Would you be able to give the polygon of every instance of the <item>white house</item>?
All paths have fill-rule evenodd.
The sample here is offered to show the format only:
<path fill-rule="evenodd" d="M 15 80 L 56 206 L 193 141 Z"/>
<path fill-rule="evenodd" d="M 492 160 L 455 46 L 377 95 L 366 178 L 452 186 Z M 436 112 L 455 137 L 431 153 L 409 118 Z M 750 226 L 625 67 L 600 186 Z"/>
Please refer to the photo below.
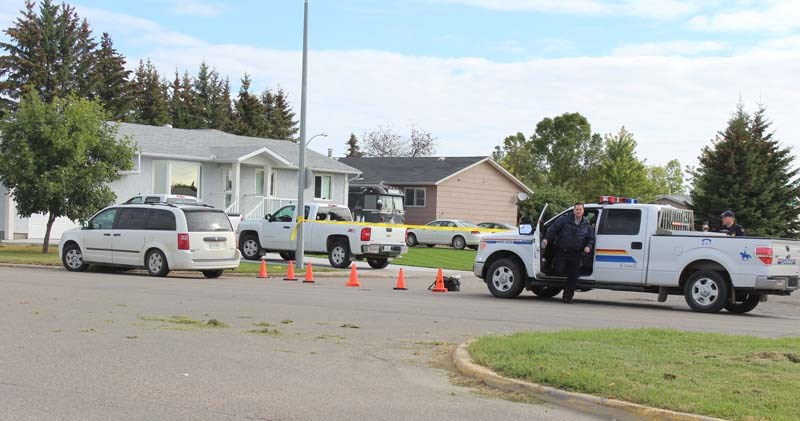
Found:
<path fill-rule="evenodd" d="M 247 218 L 260 217 L 297 198 L 297 178 L 299 162 L 299 148 L 295 142 L 240 136 L 209 129 L 191 130 L 123 123 L 119 123 L 118 137 L 130 136 L 136 146 L 133 170 L 126 172 L 110 185 L 120 203 L 139 193 L 172 193 L 193 195 L 210 204 L 232 213 L 240 213 Z M 326 201 L 347 206 L 348 182 L 361 172 L 324 155 L 307 149 L 305 165 L 313 171 L 314 183 L 306 192 L 305 201 Z M 21 218 L 17 215 L 14 202 L 4 187 L 0 185 L 0 239 L 44 239 L 47 215 L 34 215 L 30 218 Z M 58 218 L 53 226 L 51 238 L 58 239 L 63 231 L 77 224 L 65 218 Z"/>

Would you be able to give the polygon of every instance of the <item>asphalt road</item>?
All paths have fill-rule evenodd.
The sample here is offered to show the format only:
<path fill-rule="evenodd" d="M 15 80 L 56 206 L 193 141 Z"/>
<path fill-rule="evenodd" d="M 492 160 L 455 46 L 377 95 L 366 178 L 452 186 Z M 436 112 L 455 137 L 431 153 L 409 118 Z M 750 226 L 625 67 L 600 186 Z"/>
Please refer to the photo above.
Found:
<path fill-rule="evenodd" d="M 478 278 L 463 276 L 462 291 L 437 294 L 426 289 L 432 280 L 430 272 L 412 272 L 407 279 L 408 291 L 394 291 L 392 277 L 361 278 L 362 288 L 345 288 L 346 277 L 318 276 L 316 284 L 236 277 L 208 280 L 193 274 L 158 279 L 135 274 L 71 273 L 58 269 L 0 267 L 0 410 L 1 420 L 336 420 L 343 419 L 442 420 L 537 419 L 557 420 L 626 419 L 618 414 L 592 415 L 549 404 L 519 403 L 480 393 L 476 387 L 465 386 L 436 362 L 447 361 L 447 347 L 484 334 L 504 334 L 518 331 L 578 328 L 659 326 L 689 330 L 773 336 L 800 335 L 800 296 L 772 298 L 749 315 L 694 314 L 678 296 L 657 304 L 654 295 L 597 291 L 578 294 L 574 305 L 536 298 L 528 292 L 516 300 L 495 300 Z M 179 315 L 203 322 L 214 319 L 229 325 L 225 328 L 193 328 L 157 320 Z M 249 329 L 278 329 L 277 336 L 248 333 Z"/>

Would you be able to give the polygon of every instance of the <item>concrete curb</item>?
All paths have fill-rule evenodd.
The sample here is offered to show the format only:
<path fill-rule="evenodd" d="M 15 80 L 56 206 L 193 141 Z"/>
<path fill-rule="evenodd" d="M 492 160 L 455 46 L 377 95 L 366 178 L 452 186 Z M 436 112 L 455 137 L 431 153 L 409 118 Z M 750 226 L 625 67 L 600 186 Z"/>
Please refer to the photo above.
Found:
<path fill-rule="evenodd" d="M 548 402 L 570 407 L 576 407 L 581 410 L 596 413 L 596 409 L 601 409 L 625 412 L 636 416 L 661 420 L 680 421 L 726 421 L 722 419 L 685 413 L 650 407 L 619 400 L 599 397 L 592 395 L 567 391 L 524 381 L 504 377 L 485 367 L 475 364 L 469 355 L 467 342 L 458 346 L 453 355 L 453 361 L 460 372 L 465 375 L 479 380 L 488 386 L 504 391 L 530 394 L 541 400 Z"/>

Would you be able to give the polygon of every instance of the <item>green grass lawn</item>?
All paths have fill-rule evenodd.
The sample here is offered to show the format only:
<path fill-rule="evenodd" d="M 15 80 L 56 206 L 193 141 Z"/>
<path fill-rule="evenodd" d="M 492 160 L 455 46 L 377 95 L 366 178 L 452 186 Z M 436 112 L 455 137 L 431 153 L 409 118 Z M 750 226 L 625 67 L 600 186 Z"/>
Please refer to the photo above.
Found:
<path fill-rule="evenodd" d="M 480 338 L 470 345 L 469 351 L 474 361 L 507 376 L 563 389 L 633 402 L 656 407 L 735 420 L 796 420 L 800 411 L 800 400 L 796 398 L 800 385 L 800 338 L 769 339 L 744 336 L 686 332 L 662 329 L 608 329 L 583 331 L 566 331 L 551 333 L 526 332 L 507 336 L 489 336 Z"/>
<path fill-rule="evenodd" d="M 408 253 L 398 258 L 394 259 L 392 263 L 403 265 L 423 267 L 438 268 L 457 270 L 471 271 L 475 257 L 476 251 L 468 249 L 463 250 L 441 247 L 434 247 L 432 248 L 415 246 L 417 247 L 409 247 Z"/>

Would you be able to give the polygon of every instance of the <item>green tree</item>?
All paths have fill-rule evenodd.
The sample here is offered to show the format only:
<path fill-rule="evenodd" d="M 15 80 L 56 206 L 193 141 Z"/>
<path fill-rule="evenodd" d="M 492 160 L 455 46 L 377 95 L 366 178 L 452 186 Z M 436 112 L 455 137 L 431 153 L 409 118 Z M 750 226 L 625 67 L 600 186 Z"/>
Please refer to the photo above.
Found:
<path fill-rule="evenodd" d="M 273 101 L 271 105 L 271 109 L 268 108 L 268 123 L 270 131 L 270 137 L 276 139 L 297 141 L 296 137 L 298 130 L 297 124 L 298 122 L 294 120 L 295 114 L 290 107 L 286 93 L 280 88 L 273 97 Z"/>
<path fill-rule="evenodd" d="M 699 158 L 699 165 L 694 172 L 692 197 L 696 220 L 719 220 L 719 213 L 727 209 L 733 209 L 736 213 L 737 221 L 743 225 L 748 235 L 794 237 L 798 235 L 800 210 L 797 202 L 800 186 L 797 179 L 798 171 L 793 165 L 794 159 L 790 149 L 776 141 L 769 129 L 771 123 L 766 119 L 764 107 L 760 107 L 752 118 L 740 103 L 724 131 L 720 131 L 710 146 L 704 147 Z"/>
<path fill-rule="evenodd" d="M 202 121 L 202 112 L 201 108 L 198 104 L 192 87 L 193 83 L 187 70 L 181 78 L 176 70 L 174 81 L 171 88 L 170 107 L 170 111 L 173 127 L 178 128 L 191 129 L 204 128 Z"/>
<path fill-rule="evenodd" d="M 141 61 L 134 74 L 133 89 L 134 97 L 133 101 L 134 105 L 134 112 L 132 118 L 133 122 L 150 125 L 162 125 L 171 121 L 167 91 L 167 89 L 161 81 L 159 73 L 153 64 L 148 60 L 146 63 Z"/>
<path fill-rule="evenodd" d="M 347 146 L 347 152 L 346 157 L 362 157 L 362 152 L 361 152 L 358 144 L 358 140 L 355 134 L 351 132 L 351 135 L 346 144 Z"/>
<path fill-rule="evenodd" d="M 0 141 L 0 180 L 9 190 L 16 203 L 18 214 L 26 218 L 35 213 L 48 213 L 48 219 L 42 252 L 47 253 L 52 225 L 57 217 L 65 216 L 71 219 L 84 220 L 97 210 L 114 202 L 115 195 L 107 183 L 119 178 L 119 172 L 132 168 L 133 150 L 129 139 L 116 140 L 116 127 L 107 124 L 108 117 L 98 102 L 72 97 L 66 99 L 56 98 L 47 104 L 33 91 L 23 97 L 16 113 L 7 115 L 2 122 L 2 137 Z"/>
<path fill-rule="evenodd" d="M 111 119 L 117 121 L 126 121 L 132 106 L 131 88 L 129 78 L 132 72 L 125 69 L 126 59 L 114 49 L 112 41 L 107 33 L 103 33 L 101 38 L 100 47 L 95 54 L 96 63 L 93 77 L 96 81 L 96 92 L 88 99 L 98 98 Z"/>
<path fill-rule="evenodd" d="M 622 126 L 616 135 L 609 134 L 605 136 L 604 152 L 601 157 L 597 166 L 593 168 L 591 179 L 594 185 L 595 193 L 601 193 L 638 198 L 644 201 L 648 201 L 654 196 L 653 185 L 648 178 L 648 170 L 645 164 L 635 156 L 635 151 L 637 144 L 632 134 Z"/>
<path fill-rule="evenodd" d="M 246 136 L 259 137 L 267 137 L 269 134 L 269 128 L 265 110 L 263 103 L 254 95 L 249 92 L 251 81 L 246 73 L 242 79 L 238 98 L 235 102 L 234 124 L 233 129 L 235 134 Z"/>
<path fill-rule="evenodd" d="M 41 0 L 38 13 L 34 10 L 36 2 L 29 0 L 25 4 L 25 9 L 12 26 L 4 31 L 9 40 L 0 44 L 7 54 L 0 56 L 0 77 L 4 78 L 0 83 L 0 97 L 4 103 L 4 110 L 13 110 L 16 102 L 29 89 L 34 89 L 45 102 L 50 102 L 53 98 L 74 95 L 81 97 L 90 97 L 94 91 L 97 81 L 94 75 L 96 43 L 93 39 L 90 27 L 86 21 L 81 21 L 73 7 L 66 4 L 59 5 L 53 4 L 51 0 Z"/>
<path fill-rule="evenodd" d="M 683 174 L 680 163 L 676 158 L 668 162 L 665 167 L 667 193 L 672 194 L 683 194 L 685 190 Z"/>
<path fill-rule="evenodd" d="M 545 174 L 542 163 L 539 156 L 535 153 L 532 140 L 527 139 L 523 132 L 518 132 L 514 135 L 508 136 L 505 138 L 502 146 L 496 146 L 493 155 L 493 159 L 516 177 L 529 186 L 538 186 L 545 182 Z"/>

